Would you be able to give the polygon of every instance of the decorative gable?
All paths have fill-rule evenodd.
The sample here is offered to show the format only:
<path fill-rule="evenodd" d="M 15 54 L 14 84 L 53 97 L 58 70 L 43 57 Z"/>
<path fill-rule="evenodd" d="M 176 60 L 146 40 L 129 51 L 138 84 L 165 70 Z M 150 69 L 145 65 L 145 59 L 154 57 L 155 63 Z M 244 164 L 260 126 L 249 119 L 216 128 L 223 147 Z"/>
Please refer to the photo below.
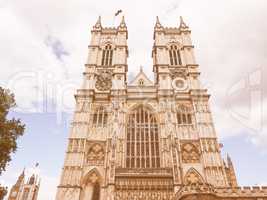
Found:
<path fill-rule="evenodd" d="M 140 70 L 140 71 L 137 75 L 133 80 L 133 81 L 130 82 L 130 85 L 135 86 L 141 86 L 139 87 L 146 86 L 151 86 L 155 85 L 153 83 L 147 76 L 143 71 L 141 67 Z"/>

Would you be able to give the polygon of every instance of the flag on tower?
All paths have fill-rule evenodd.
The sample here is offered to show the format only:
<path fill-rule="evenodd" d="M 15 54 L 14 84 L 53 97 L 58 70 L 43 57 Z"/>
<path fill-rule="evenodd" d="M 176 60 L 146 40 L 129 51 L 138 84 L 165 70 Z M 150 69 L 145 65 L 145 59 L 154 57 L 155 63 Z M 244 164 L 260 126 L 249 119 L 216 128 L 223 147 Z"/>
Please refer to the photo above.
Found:
<path fill-rule="evenodd" d="M 122 14 L 122 10 L 121 9 L 119 10 L 115 13 L 115 16 L 118 16 L 121 12 Z"/>

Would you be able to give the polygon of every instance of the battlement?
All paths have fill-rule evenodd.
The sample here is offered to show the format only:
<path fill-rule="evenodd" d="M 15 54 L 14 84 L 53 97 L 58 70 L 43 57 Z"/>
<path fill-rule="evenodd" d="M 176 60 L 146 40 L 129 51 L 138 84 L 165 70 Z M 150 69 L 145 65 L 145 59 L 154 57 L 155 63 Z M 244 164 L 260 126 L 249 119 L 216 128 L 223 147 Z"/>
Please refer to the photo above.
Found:
<path fill-rule="evenodd" d="M 261 186 L 263 187 L 256 186 L 252 187 L 244 186 L 244 187 L 226 188 L 217 188 L 215 189 L 215 193 L 219 196 L 248 196 L 248 197 L 252 196 L 256 196 L 267 197 L 267 186 Z"/>
<path fill-rule="evenodd" d="M 118 34 L 116 33 L 123 31 L 118 27 L 104 27 L 100 29 L 94 29 L 90 32 L 100 32 L 106 34 Z"/>

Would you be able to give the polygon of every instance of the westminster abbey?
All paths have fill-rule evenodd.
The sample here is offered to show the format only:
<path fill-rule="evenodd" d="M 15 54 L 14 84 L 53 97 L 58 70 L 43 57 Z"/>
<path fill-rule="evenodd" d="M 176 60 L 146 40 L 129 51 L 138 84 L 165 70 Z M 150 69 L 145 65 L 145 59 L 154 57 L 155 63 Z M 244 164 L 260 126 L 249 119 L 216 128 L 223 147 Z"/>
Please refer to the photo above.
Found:
<path fill-rule="evenodd" d="M 84 77 L 82 87 L 75 93 L 76 105 L 73 121 L 71 125 L 68 146 L 61 178 L 57 193 L 56 200 L 267 200 L 267 187 L 239 187 L 236 178 L 234 167 L 229 156 L 225 161 L 221 155 L 221 146 L 218 141 L 212 118 L 209 102 L 210 96 L 199 81 L 200 71 L 194 55 L 194 47 L 191 40 L 191 31 L 182 18 L 178 27 L 164 27 L 157 18 L 154 29 L 152 55 L 153 63 L 154 81 L 150 80 L 141 69 L 133 80 L 128 80 L 127 76 L 128 66 L 127 62 L 128 54 L 128 32 L 124 17 L 117 27 L 103 27 L 100 18 L 91 30 L 91 42 L 88 48 L 88 59 L 85 65 Z"/>

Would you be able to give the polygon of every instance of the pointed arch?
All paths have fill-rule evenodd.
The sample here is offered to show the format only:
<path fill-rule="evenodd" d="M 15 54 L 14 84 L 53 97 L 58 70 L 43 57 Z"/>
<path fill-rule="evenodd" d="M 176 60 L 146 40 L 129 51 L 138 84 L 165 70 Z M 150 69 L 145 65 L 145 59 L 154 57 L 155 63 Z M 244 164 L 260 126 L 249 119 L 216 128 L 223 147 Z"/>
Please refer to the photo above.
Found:
<path fill-rule="evenodd" d="M 149 111 L 151 113 L 155 114 L 156 112 L 155 106 L 154 108 L 151 104 L 147 103 L 146 104 L 142 103 L 135 103 L 135 104 L 130 106 L 127 111 L 129 114 L 135 110 L 139 107 L 143 107 Z M 158 121 L 158 118 L 157 119 Z"/>
<path fill-rule="evenodd" d="M 170 65 L 173 66 L 182 65 L 181 54 L 181 50 L 180 45 L 175 43 L 172 43 L 168 45 L 170 47 L 168 48 L 169 50 Z"/>
<path fill-rule="evenodd" d="M 96 182 L 99 182 L 101 185 L 102 181 L 102 177 L 100 173 L 97 168 L 94 168 L 92 169 L 87 173 L 86 174 L 81 180 L 81 184 L 82 186 L 86 186 L 88 184 L 92 184 Z"/>
<path fill-rule="evenodd" d="M 194 168 L 190 168 L 187 172 L 184 178 L 184 184 L 187 185 L 200 185 L 204 184 L 204 180 L 200 173 Z"/>
<path fill-rule="evenodd" d="M 82 188 L 82 192 L 81 199 L 84 200 L 100 200 L 101 191 L 101 187 L 102 179 L 100 174 L 97 168 L 93 168 L 83 177 L 81 182 Z"/>
<path fill-rule="evenodd" d="M 126 141 L 127 141 L 126 148 L 126 167 L 131 168 L 155 168 L 160 167 L 159 144 L 159 128 L 156 116 L 153 111 L 148 107 L 141 104 L 129 111 L 128 116 L 127 122 Z"/>

